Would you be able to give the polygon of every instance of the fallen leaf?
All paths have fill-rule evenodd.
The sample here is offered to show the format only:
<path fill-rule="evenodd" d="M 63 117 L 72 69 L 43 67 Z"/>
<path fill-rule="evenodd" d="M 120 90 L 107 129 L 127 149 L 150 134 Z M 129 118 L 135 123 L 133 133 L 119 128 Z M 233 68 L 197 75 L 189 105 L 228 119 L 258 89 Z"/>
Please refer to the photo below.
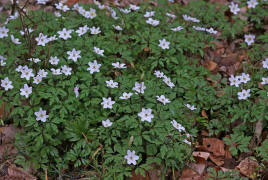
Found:
<path fill-rule="evenodd" d="M 16 165 L 10 165 L 8 168 L 8 175 L 13 177 L 16 178 L 26 180 L 35 180 L 38 178 L 36 178 L 27 172 L 23 169 L 15 166 Z"/>
<path fill-rule="evenodd" d="M 225 55 L 227 54 L 221 56 L 221 60 L 220 60 L 219 64 L 223 66 L 230 66 L 235 64 L 238 60 L 238 55 L 235 53 L 228 53 L 230 54 Z"/>
<path fill-rule="evenodd" d="M 3 144 L 1 145 L 0 146 L 0 159 L 2 159 L 13 154 L 16 154 L 18 151 L 14 146 L 13 144 Z"/>
<path fill-rule="evenodd" d="M 17 128 L 12 125 L 8 125 L 10 126 L 2 127 L 0 129 L 0 136 L 2 144 L 7 144 L 12 142 L 16 139 L 14 137 L 16 133 L 20 132 L 21 130 Z"/>
<path fill-rule="evenodd" d="M 134 169 L 131 173 L 132 177 L 131 176 L 130 180 L 149 180 L 149 177 L 147 173 L 146 172 L 146 176 L 145 177 L 140 174 L 136 174 Z"/>
<path fill-rule="evenodd" d="M 145 47 L 144 50 L 145 52 L 149 52 L 150 50 L 150 48 L 149 47 Z"/>
<path fill-rule="evenodd" d="M 198 176 L 198 173 L 191 169 L 184 169 L 180 178 L 178 179 L 181 180 L 199 180 L 202 178 L 199 174 Z"/>
<path fill-rule="evenodd" d="M 193 156 L 196 157 L 200 157 L 206 160 L 207 160 L 210 154 L 211 153 L 199 151 L 195 151 L 194 153 L 193 151 Z"/>
<path fill-rule="evenodd" d="M 216 164 L 218 166 L 222 166 L 224 163 L 224 156 L 216 156 L 212 154 L 211 153 L 209 157 L 210 159 L 210 160 Z"/>
<path fill-rule="evenodd" d="M 207 114 L 205 110 L 202 110 L 201 113 L 202 116 L 206 118 L 208 118 Z"/>
<path fill-rule="evenodd" d="M 224 146 L 224 142 L 223 141 L 216 138 L 203 138 L 203 145 L 207 150 L 208 151 L 212 153 L 214 154 L 212 155 L 219 156 L 224 156 L 225 154 Z"/>
<path fill-rule="evenodd" d="M 218 67 L 217 63 L 213 62 L 215 61 L 210 60 L 205 63 L 205 67 L 209 69 L 209 71 L 212 71 L 216 70 L 217 66 Z"/>
<path fill-rule="evenodd" d="M 225 158 L 224 161 L 224 167 L 228 169 L 234 169 L 238 164 L 238 163 L 235 159 L 231 158 Z"/>
<path fill-rule="evenodd" d="M 245 158 L 242 162 L 241 160 L 240 164 L 236 167 L 240 170 L 240 173 L 250 178 L 253 178 L 253 176 L 256 172 L 257 174 L 257 170 L 259 166 L 258 162 L 255 160 L 250 159 L 250 157 Z"/>
<path fill-rule="evenodd" d="M 72 6 L 78 2 L 80 0 L 67 0 L 67 2 L 65 4 L 69 6 Z"/>
<path fill-rule="evenodd" d="M 201 130 L 201 135 L 204 136 L 208 137 L 209 135 L 209 133 L 205 130 Z"/>

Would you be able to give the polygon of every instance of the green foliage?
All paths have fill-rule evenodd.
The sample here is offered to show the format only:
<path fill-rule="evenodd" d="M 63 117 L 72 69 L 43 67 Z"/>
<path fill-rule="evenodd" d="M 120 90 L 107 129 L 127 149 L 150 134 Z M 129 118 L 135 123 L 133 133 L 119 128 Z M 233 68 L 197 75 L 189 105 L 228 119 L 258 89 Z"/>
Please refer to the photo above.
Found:
<path fill-rule="evenodd" d="M 236 170 L 234 170 L 224 172 L 220 170 L 218 171 L 214 170 L 216 169 L 210 168 L 208 170 L 209 174 L 209 178 L 207 179 L 212 180 L 222 179 L 227 180 L 247 180 L 247 178 L 242 177 L 238 174 L 240 174 L 240 172 Z"/>
<path fill-rule="evenodd" d="M 242 134 L 238 132 L 238 133 L 233 134 L 232 133 L 230 138 L 226 138 L 225 136 L 224 140 L 225 144 L 231 147 L 229 149 L 232 153 L 232 155 L 236 156 L 238 153 L 238 151 L 243 152 L 248 152 L 249 150 L 248 148 L 249 142 L 251 138 L 250 136 L 244 136 L 244 134 Z"/>
<path fill-rule="evenodd" d="M 234 156 L 239 152 L 247 152 L 249 140 L 253 133 L 254 123 L 262 117 L 265 123 L 268 117 L 265 113 L 267 108 L 267 84 L 263 89 L 259 88 L 257 83 L 267 72 L 261 70 L 255 73 L 256 67 L 247 67 L 243 69 L 250 74 L 252 79 L 248 84 L 243 84 L 243 88 L 251 89 L 251 97 L 244 101 L 238 100 L 237 93 L 241 91 L 240 87 L 229 86 L 226 79 L 219 74 L 213 75 L 205 68 L 200 65 L 199 59 L 205 56 L 203 49 L 205 45 L 211 45 L 216 36 L 207 32 L 194 30 L 193 26 L 197 25 L 204 28 L 213 28 L 221 32 L 220 38 L 232 40 L 242 35 L 241 29 L 246 23 L 235 16 L 235 21 L 229 22 L 225 15 L 228 6 L 198 1 L 191 2 L 185 6 L 168 4 L 165 0 L 160 0 L 154 9 L 156 19 L 160 21 L 159 25 L 155 27 L 147 23 L 144 15 L 148 9 L 149 4 L 144 1 L 139 10 L 126 14 L 114 7 L 110 8 L 118 14 L 118 19 L 110 18 L 111 11 L 98 9 L 96 5 L 80 5 L 88 10 L 92 8 L 96 9 L 97 16 L 91 19 L 84 17 L 76 11 L 61 12 L 62 17 L 57 17 L 52 13 L 41 10 L 28 12 L 22 23 L 20 19 L 12 20 L 5 25 L 15 37 L 21 39 L 21 45 L 14 44 L 8 37 L 0 40 L 0 54 L 7 58 L 5 67 L 0 67 L 1 72 L 0 79 L 7 77 L 12 81 L 13 89 L 6 91 L 0 88 L 1 104 L 5 103 L 7 111 L 13 106 L 11 114 L 5 119 L 6 123 L 13 121 L 15 125 L 23 127 L 24 131 L 16 137 L 16 145 L 20 150 L 19 155 L 16 162 L 27 167 L 31 162 L 36 169 L 48 170 L 49 176 L 54 177 L 65 169 L 86 169 L 90 171 L 96 171 L 98 178 L 107 179 L 123 179 L 131 176 L 131 171 L 145 175 L 145 171 L 151 168 L 152 164 L 164 165 L 164 169 L 182 169 L 191 158 L 195 139 L 200 129 L 207 128 L 211 136 L 222 132 L 231 133 L 231 139 L 225 138 L 225 143 L 231 146 L 231 150 Z M 48 72 L 47 76 L 38 84 L 26 80 L 15 70 L 19 65 L 31 67 L 35 76 L 41 68 Z M 75 31 L 84 25 L 99 27 L 102 32 L 94 35 L 89 32 L 80 37 Z M 258 51 L 261 45 L 256 45 L 250 49 L 250 57 L 258 65 L 264 57 L 263 51 Z M 43 46 L 38 45 L 35 39 L 41 33 L 50 37 L 57 35 L 58 39 L 50 42 Z M 56 75 L 52 73 L 52 68 L 61 68 L 64 64 L 72 68 L 71 75 Z M 155 70 L 160 70 L 176 85 L 172 88 L 168 87 L 162 80 L 154 75 Z M 154 116 L 151 122 L 141 121 L 140 113 L 142 108 L 151 109 Z M 139 158 L 136 165 L 129 164 L 125 157 L 128 150 L 134 150 Z M 74 62 L 68 58 L 67 52 L 74 48 L 81 51 L 81 58 Z M 74 30 L 71 34 L 72 38 L 65 40 L 58 37 L 58 32 L 65 28 Z M 24 84 L 30 85 L 34 91 L 26 98 L 19 93 Z M 99 72 L 90 73 L 88 63 L 96 60 L 101 66 Z M 46 111 L 48 117 L 45 122 L 37 121 L 36 114 L 41 108 Z M 111 97 L 115 103 L 111 109 L 105 109 L 101 103 L 106 97 Z M 144 94 L 133 91 L 136 82 L 143 82 L 146 87 Z M 227 178 L 235 179 L 230 173 L 212 172 L 212 177 Z M 258 24 L 262 19 L 263 11 L 256 11 L 257 15 L 251 17 L 251 21 Z M 200 20 L 199 24 L 182 19 L 184 14 L 195 17 Z M 164 105 L 158 101 L 156 96 L 165 95 L 171 102 Z M 170 44 L 168 49 L 161 49 L 158 42 L 165 38 Z M 123 69 L 115 69 L 111 64 L 116 62 L 125 63 L 127 68 Z M 186 131 L 180 131 L 172 126 L 171 120 L 178 122 Z M 118 82 L 118 88 L 107 87 L 106 81 L 111 80 Z M 18 32 L 24 30 L 25 26 L 34 30 L 31 34 L 22 35 Z M 238 120 L 249 126 L 241 125 L 231 130 L 230 125 Z M 50 58 L 55 56 L 59 57 L 59 63 L 55 66 L 49 62 Z M 130 99 L 120 98 L 124 92 L 134 92 Z M 104 57 L 93 51 L 94 46 L 104 50 Z M 165 16 L 166 12 L 176 12 L 176 19 Z M 109 127 L 104 127 L 103 122 L 108 118 L 113 124 Z M 259 35 L 258 40 L 262 42 L 267 42 L 267 37 Z M 257 149 L 259 155 L 266 159 L 263 149 Z M 182 30 L 174 33 L 171 28 L 182 26 Z M 209 83 L 208 77 L 218 84 L 216 88 Z M 195 105 L 196 109 L 192 110 L 187 108 L 186 104 Z M 41 62 L 35 63 L 28 58 L 39 58 Z M 120 25 L 124 30 L 115 30 L 113 25 Z M 201 110 L 207 111 L 208 118 L 202 116 Z M 79 86 L 79 95 L 77 98 L 74 89 Z M 218 90 L 224 91 L 223 95 L 217 94 Z M 268 127 L 266 122 L 263 127 Z"/>

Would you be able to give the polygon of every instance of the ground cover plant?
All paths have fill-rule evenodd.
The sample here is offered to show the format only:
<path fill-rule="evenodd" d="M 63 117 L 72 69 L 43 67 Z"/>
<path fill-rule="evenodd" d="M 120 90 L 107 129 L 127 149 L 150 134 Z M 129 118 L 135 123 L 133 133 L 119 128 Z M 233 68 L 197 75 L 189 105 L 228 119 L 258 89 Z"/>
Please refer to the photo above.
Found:
<path fill-rule="evenodd" d="M 37 0 L 37 4 L 41 5 L 41 9 L 34 11 L 27 11 L 29 0 L 21 5 L 17 1 L 12 4 L 14 14 L 3 21 L 0 30 L 1 90 L 0 88 L 1 103 L 9 113 L 1 120 L 5 124 L 13 124 L 24 129 L 16 137 L 15 145 L 18 151 L 14 162 L 23 167 L 34 167 L 36 176 L 42 178 L 70 178 L 77 174 L 96 179 L 125 179 L 139 174 L 146 177 L 151 169 L 159 167 L 161 179 L 185 177 L 184 169 L 200 159 L 197 151 L 208 152 L 211 160 L 219 169 L 228 158 L 240 163 L 238 169 L 243 176 L 252 179 L 260 178 L 267 161 L 267 142 L 265 132 L 267 132 L 268 108 L 268 66 L 267 5 L 267 1 L 242 1 L 223 4 L 204 1 L 177 2 L 162 0 L 151 2 L 145 1 L 138 5 L 132 4 L 122 7 L 117 3 L 105 5 L 97 1 L 91 4 L 60 2 L 51 2 L 47 0 Z M 243 179 L 237 172 L 222 172 L 215 168 L 193 175 L 213 179 Z M 252 173 L 243 173 L 243 165 L 249 161 L 253 164 L 259 163 Z M 43 8 L 50 3 L 56 10 L 48 12 Z M 247 162 L 241 160 L 250 157 Z M 228 45 L 229 49 L 223 46 Z"/>

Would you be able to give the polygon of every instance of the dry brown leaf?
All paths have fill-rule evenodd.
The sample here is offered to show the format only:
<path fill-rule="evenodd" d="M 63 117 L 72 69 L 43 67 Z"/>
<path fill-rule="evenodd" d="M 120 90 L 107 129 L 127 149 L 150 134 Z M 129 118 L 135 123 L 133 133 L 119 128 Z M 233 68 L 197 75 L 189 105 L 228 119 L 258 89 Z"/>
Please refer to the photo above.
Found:
<path fill-rule="evenodd" d="M 201 135 L 204 136 L 208 137 L 209 136 L 209 132 L 208 132 L 205 130 L 201 130 Z"/>
<path fill-rule="evenodd" d="M 218 65 L 218 64 L 211 60 L 210 60 L 205 63 L 205 67 L 209 69 L 209 71 L 213 71 L 217 69 Z"/>
<path fill-rule="evenodd" d="M 15 154 L 19 151 L 12 145 L 14 144 L 3 144 L 1 145 L 0 146 L 0 159 L 3 159 L 3 157 L 9 156 L 13 154 Z"/>
<path fill-rule="evenodd" d="M 149 47 L 145 47 L 144 50 L 145 52 L 149 52 L 150 50 L 150 48 Z"/>
<path fill-rule="evenodd" d="M 238 163 L 235 159 L 231 158 L 225 158 L 224 161 L 224 167 L 228 169 L 234 169 L 238 164 Z"/>
<path fill-rule="evenodd" d="M 216 156 L 212 154 L 211 153 L 209 157 L 210 159 L 210 160 L 216 164 L 218 166 L 222 166 L 224 163 L 224 156 Z"/>
<path fill-rule="evenodd" d="M 136 174 L 134 169 L 131 173 L 132 175 L 133 176 L 129 179 L 132 180 L 150 180 L 150 179 L 147 172 L 146 171 L 146 176 L 145 177 L 140 174 Z"/>
<path fill-rule="evenodd" d="M 225 154 L 224 146 L 224 142 L 223 141 L 216 138 L 203 138 L 203 145 L 207 150 L 208 151 L 212 153 L 214 154 L 212 155 L 219 156 L 224 156 Z"/>
<path fill-rule="evenodd" d="M 221 56 L 220 65 L 225 66 L 230 66 L 234 64 L 238 61 L 238 55 L 235 53 L 230 53 L 227 55 L 223 55 Z"/>
<path fill-rule="evenodd" d="M 78 2 L 80 0 L 67 0 L 67 2 L 65 4 L 69 6 L 72 6 Z"/>
<path fill-rule="evenodd" d="M 14 135 L 15 137 L 15 134 L 21 131 L 20 129 L 16 128 L 12 125 L 8 125 L 10 126 L 2 127 L 0 129 L 0 135 L 2 144 L 6 144 L 11 143 L 15 140 Z"/>
<path fill-rule="evenodd" d="M 205 110 L 202 110 L 201 113 L 202 116 L 206 118 L 208 118 L 207 114 Z"/>
<path fill-rule="evenodd" d="M 35 180 L 38 178 L 36 178 L 27 172 L 23 169 L 15 166 L 16 165 L 10 165 L 8 168 L 8 175 L 13 177 L 27 180 Z"/>
<path fill-rule="evenodd" d="M 246 158 L 242 161 L 240 163 L 237 167 L 240 171 L 240 173 L 250 178 L 252 178 L 255 172 L 256 173 L 257 173 L 257 169 L 259 166 L 258 162 L 255 160 L 253 160 L 248 157 Z"/>
<path fill-rule="evenodd" d="M 199 180 L 202 178 L 199 174 L 198 176 L 198 173 L 191 169 L 184 169 L 180 178 L 178 179 L 181 180 Z"/>
<path fill-rule="evenodd" d="M 194 153 L 193 151 L 193 156 L 196 157 L 200 157 L 206 160 L 207 160 L 210 154 L 211 153 L 199 151 L 195 151 Z"/>

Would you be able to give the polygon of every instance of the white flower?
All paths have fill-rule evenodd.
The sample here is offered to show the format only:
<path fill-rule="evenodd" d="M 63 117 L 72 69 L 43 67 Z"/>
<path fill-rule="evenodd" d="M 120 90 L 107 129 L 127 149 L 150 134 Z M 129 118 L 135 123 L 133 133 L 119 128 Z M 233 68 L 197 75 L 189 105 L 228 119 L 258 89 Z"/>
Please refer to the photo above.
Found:
<path fill-rule="evenodd" d="M 8 37 L 8 35 L 9 29 L 8 29 L 5 27 L 0 27 L 0 38 Z"/>
<path fill-rule="evenodd" d="M 198 23 L 200 22 L 200 20 L 196 18 L 189 16 L 185 14 L 183 16 L 184 20 Z"/>
<path fill-rule="evenodd" d="M 37 63 L 41 61 L 39 58 L 29 58 L 28 60 L 32 62 Z"/>
<path fill-rule="evenodd" d="M 191 145 L 191 142 L 185 139 L 184 140 L 183 142 L 189 145 Z"/>
<path fill-rule="evenodd" d="M 114 29 L 118 30 L 119 31 L 123 30 L 119 25 L 115 26 L 116 25 L 113 25 Z"/>
<path fill-rule="evenodd" d="M 69 10 L 70 10 L 68 6 L 63 4 L 64 3 L 59 2 L 61 3 L 55 4 L 56 5 L 56 9 L 62 10 L 64 12 L 68 11 Z"/>
<path fill-rule="evenodd" d="M 151 122 L 151 119 L 155 117 L 154 116 L 152 113 L 152 109 L 150 108 L 147 109 L 143 108 L 142 107 L 142 111 L 138 113 L 138 116 L 141 117 L 141 121 L 146 121 Z"/>
<path fill-rule="evenodd" d="M 49 63 L 53 65 L 57 65 L 59 61 L 58 57 L 54 56 L 55 57 L 50 57 L 49 62 Z"/>
<path fill-rule="evenodd" d="M 177 32 L 183 29 L 183 27 L 181 26 L 177 26 L 179 27 L 171 28 L 172 31 Z"/>
<path fill-rule="evenodd" d="M 33 71 L 33 69 L 26 67 L 28 68 L 23 68 L 21 72 L 22 73 L 20 77 L 23 78 L 27 79 L 25 80 L 30 80 L 31 77 L 34 77 L 34 75 L 32 71 Z"/>
<path fill-rule="evenodd" d="M 37 122 L 38 121 L 46 122 L 46 119 L 50 116 L 46 115 L 46 111 L 44 109 L 43 111 L 41 107 L 40 110 L 36 112 L 35 113 Z"/>
<path fill-rule="evenodd" d="M 243 99 L 244 100 L 248 98 L 249 96 L 250 98 L 250 89 L 246 90 L 242 89 L 242 92 L 238 92 L 237 95 L 238 95 L 238 99 L 241 100 Z"/>
<path fill-rule="evenodd" d="M 104 127 L 105 128 L 112 126 L 113 123 L 108 119 L 106 120 L 102 120 L 102 124 Z"/>
<path fill-rule="evenodd" d="M 37 0 L 37 4 L 41 4 L 45 5 L 49 0 Z"/>
<path fill-rule="evenodd" d="M 6 65 L 6 62 L 4 60 L 0 60 L 0 66 L 2 66 L 2 67 Z"/>
<path fill-rule="evenodd" d="M 96 11 L 95 9 L 90 8 L 90 11 L 86 12 L 86 13 L 85 17 L 88 18 L 92 19 L 96 17 L 97 16 Z"/>
<path fill-rule="evenodd" d="M 38 75 L 42 77 L 43 78 L 45 78 L 46 77 L 48 73 L 43 69 L 41 69 L 38 71 Z"/>
<path fill-rule="evenodd" d="M 35 38 L 36 42 L 37 40 L 37 45 L 45 46 L 47 42 L 48 44 L 49 40 L 49 38 L 48 40 L 47 35 L 45 35 L 41 33 L 40 33 L 38 37 Z"/>
<path fill-rule="evenodd" d="M 215 30 L 211 27 L 212 28 L 206 29 L 206 33 L 207 32 L 211 34 L 217 34 L 219 32 Z"/>
<path fill-rule="evenodd" d="M 111 17 L 116 20 L 118 19 L 116 12 L 117 11 L 111 10 Z"/>
<path fill-rule="evenodd" d="M 116 88 L 118 88 L 118 83 L 113 81 L 114 80 L 108 80 L 110 81 L 106 81 L 107 87 Z"/>
<path fill-rule="evenodd" d="M 178 121 L 172 120 L 171 123 L 175 129 L 176 128 L 179 132 L 185 131 L 185 128 L 180 124 L 176 122 Z"/>
<path fill-rule="evenodd" d="M 255 8 L 258 3 L 257 0 L 251 0 L 247 1 L 248 8 Z"/>
<path fill-rule="evenodd" d="M 139 158 L 139 156 L 135 155 L 135 151 L 134 150 L 132 151 L 128 150 L 127 153 L 128 154 L 123 157 L 127 160 L 127 164 L 131 164 L 136 165 L 136 162 Z"/>
<path fill-rule="evenodd" d="M 100 28 L 98 26 L 97 29 L 94 25 L 91 29 L 90 27 L 91 34 L 94 35 L 101 33 Z"/>
<path fill-rule="evenodd" d="M 135 82 L 135 88 L 134 86 L 132 90 L 136 91 L 136 93 L 140 93 L 144 94 L 144 90 L 146 89 L 146 85 L 145 87 L 144 82 L 138 83 L 139 82 Z"/>
<path fill-rule="evenodd" d="M 265 85 L 268 84 L 268 76 L 267 78 L 263 77 L 262 76 L 262 80 L 261 84 Z"/>
<path fill-rule="evenodd" d="M 206 28 L 198 26 L 192 26 L 193 28 L 194 29 L 198 31 L 206 31 Z"/>
<path fill-rule="evenodd" d="M 255 35 L 249 34 L 250 35 L 245 35 L 245 41 L 248 45 L 249 47 L 253 42 L 254 44 Z"/>
<path fill-rule="evenodd" d="M 99 49 L 101 48 L 94 47 L 94 52 L 99 55 L 104 56 L 103 52 L 104 54 L 104 50 Z"/>
<path fill-rule="evenodd" d="M 54 35 L 48 38 L 48 40 L 49 42 L 59 39 L 55 36 L 57 35 Z"/>
<path fill-rule="evenodd" d="M 164 39 L 163 40 L 159 40 L 159 42 L 160 42 L 158 46 L 162 48 L 163 49 L 169 49 L 170 42 L 169 42 Z"/>
<path fill-rule="evenodd" d="M 176 15 L 168 13 L 166 13 L 166 16 L 170 17 L 174 19 L 176 18 Z"/>
<path fill-rule="evenodd" d="M 29 34 L 34 31 L 32 30 L 34 29 L 28 28 L 30 29 L 25 28 L 24 31 L 20 31 L 20 33 L 22 36 L 26 33 L 25 32 L 27 33 L 28 30 Z"/>
<path fill-rule="evenodd" d="M 165 82 L 165 84 L 169 86 L 171 88 L 175 87 L 174 83 L 171 82 L 171 79 L 165 76 L 164 77 L 163 82 Z"/>
<path fill-rule="evenodd" d="M 11 36 L 11 41 L 15 44 L 21 44 L 21 43 L 18 38 L 15 38 L 12 34 Z"/>
<path fill-rule="evenodd" d="M 249 74 L 242 73 L 241 77 L 240 75 L 239 78 L 241 83 L 245 83 L 246 84 L 249 80 L 250 82 L 250 78 Z"/>
<path fill-rule="evenodd" d="M 164 77 L 164 73 L 160 71 L 156 70 L 154 73 L 154 75 L 158 78 L 163 78 Z"/>
<path fill-rule="evenodd" d="M 35 84 L 39 84 L 42 80 L 42 76 L 38 75 L 37 76 L 32 79 L 34 79 L 33 83 Z"/>
<path fill-rule="evenodd" d="M 135 11 L 139 9 L 140 9 L 140 7 L 132 4 L 130 4 L 129 7 L 129 9 Z"/>
<path fill-rule="evenodd" d="M 132 10 L 119 8 L 120 11 L 126 14 L 130 13 L 131 11 Z"/>
<path fill-rule="evenodd" d="M 147 21 L 146 19 L 146 23 L 151 25 L 155 26 L 159 25 L 159 21 L 157 20 L 155 20 L 151 18 L 150 17 Z"/>
<path fill-rule="evenodd" d="M 121 99 L 128 99 L 134 94 L 132 93 L 128 93 L 124 92 L 122 96 L 118 97 Z"/>
<path fill-rule="evenodd" d="M 30 87 L 26 84 L 24 84 L 24 88 L 21 88 L 20 91 L 21 91 L 20 94 L 21 95 L 26 97 L 27 99 L 32 92 L 32 87 Z"/>
<path fill-rule="evenodd" d="M 146 11 L 145 15 L 143 16 L 147 18 L 152 17 L 155 15 L 155 11 Z"/>
<path fill-rule="evenodd" d="M 72 51 L 67 51 L 68 56 L 69 54 L 68 59 L 74 60 L 72 61 L 77 62 L 77 59 L 82 57 L 80 55 L 81 51 L 79 50 L 77 50 L 73 48 Z"/>
<path fill-rule="evenodd" d="M 192 106 L 189 104 L 185 104 L 185 105 L 188 109 L 192 110 L 192 111 L 196 109 L 196 108 L 193 104 Z"/>
<path fill-rule="evenodd" d="M 6 58 L 0 55 L 0 66 L 5 66 L 6 65 L 6 61 L 5 63 Z"/>
<path fill-rule="evenodd" d="M 55 75 L 61 75 L 62 74 L 61 69 L 57 69 L 51 68 L 52 74 Z"/>
<path fill-rule="evenodd" d="M 80 87 L 76 86 L 74 87 L 74 91 L 76 98 L 79 96 L 79 88 Z"/>
<path fill-rule="evenodd" d="M 240 7 L 239 9 L 238 4 L 236 4 L 232 2 L 231 3 L 229 6 L 230 10 L 233 14 L 237 14 L 240 10 Z"/>
<path fill-rule="evenodd" d="M 241 83 L 240 80 L 239 76 L 234 77 L 234 75 L 231 75 L 230 79 L 229 77 L 230 84 L 231 86 L 236 85 L 234 86 L 239 87 L 240 83 Z"/>
<path fill-rule="evenodd" d="M 112 109 L 112 105 L 116 102 L 114 101 L 112 101 L 111 97 L 107 97 L 109 98 L 102 98 L 103 100 L 104 101 L 100 104 L 103 105 L 103 109 L 104 108 Z"/>
<path fill-rule="evenodd" d="M 78 31 L 77 29 L 76 32 L 78 35 L 79 36 L 81 36 L 85 34 L 88 30 L 89 29 L 87 25 L 86 25 L 82 27 L 79 27 Z"/>
<path fill-rule="evenodd" d="M 57 11 L 55 11 L 54 14 L 56 17 L 61 17 L 61 13 Z"/>
<path fill-rule="evenodd" d="M 10 81 L 8 77 L 5 77 L 4 80 L 1 80 L 1 88 L 2 86 L 5 90 L 6 91 L 10 90 L 8 89 L 13 89 L 12 81 Z"/>
<path fill-rule="evenodd" d="M 71 33 L 74 31 L 72 29 L 68 30 L 65 28 L 64 27 L 62 31 L 58 31 L 59 37 L 65 40 L 69 39 L 70 37 L 71 39 Z"/>
<path fill-rule="evenodd" d="M 170 103 L 170 100 L 163 95 L 159 96 L 156 96 L 158 101 L 159 101 L 165 105 L 165 104 Z"/>
<path fill-rule="evenodd" d="M 263 61 L 262 62 L 263 68 L 264 68 L 268 69 L 268 58 L 267 58 Z"/>
<path fill-rule="evenodd" d="M 101 66 L 101 64 L 97 64 L 97 62 L 95 59 L 92 64 L 92 62 L 90 62 L 88 63 L 89 67 L 89 68 L 86 69 L 90 71 L 90 74 L 93 74 L 95 72 L 100 72 L 100 70 L 99 70 Z"/>
<path fill-rule="evenodd" d="M 71 72 L 72 68 L 65 65 L 61 67 L 61 72 L 65 74 L 66 76 L 71 75 Z"/>
<path fill-rule="evenodd" d="M 112 63 L 112 67 L 113 65 L 115 69 L 116 68 L 121 69 L 126 68 L 124 63 L 120 64 L 120 62 L 115 62 L 117 63 Z"/>
<path fill-rule="evenodd" d="M 1 60 L 5 61 L 6 59 L 6 58 L 0 55 L 0 60 Z"/>

